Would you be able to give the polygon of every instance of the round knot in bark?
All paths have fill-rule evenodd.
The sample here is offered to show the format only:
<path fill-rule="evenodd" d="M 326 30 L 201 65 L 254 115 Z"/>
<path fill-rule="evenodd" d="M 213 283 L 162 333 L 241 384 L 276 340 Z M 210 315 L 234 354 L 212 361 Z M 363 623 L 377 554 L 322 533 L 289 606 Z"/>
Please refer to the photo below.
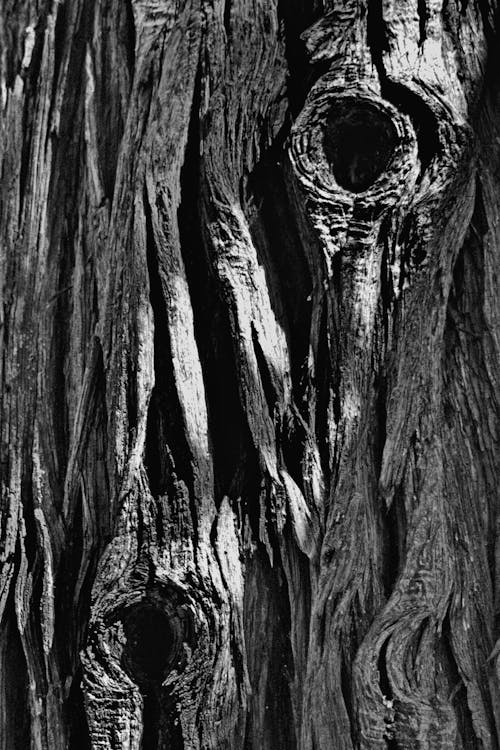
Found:
<path fill-rule="evenodd" d="M 336 102 L 328 114 L 323 137 L 323 148 L 337 183 L 343 188 L 355 193 L 363 192 L 370 187 L 388 166 L 398 142 L 398 134 L 392 120 L 383 112 L 367 102 L 346 99 Z"/>
<path fill-rule="evenodd" d="M 355 204 L 362 210 L 379 212 L 395 205 L 411 193 L 420 171 L 416 134 L 409 116 L 368 88 L 354 86 L 347 92 L 340 88 L 327 75 L 313 87 L 292 128 L 288 153 L 293 170 L 300 186 L 314 203 L 309 205 L 309 213 L 317 200 L 323 219 L 316 220 L 333 232 L 344 227 L 346 217 Z M 325 214 L 327 203 L 331 207 Z"/>
<path fill-rule="evenodd" d="M 142 685 L 151 682 L 159 682 L 163 680 L 169 669 L 175 649 L 175 636 L 168 617 L 161 609 L 149 602 L 143 602 L 128 609 L 122 621 L 126 642 L 122 659 L 123 666 L 137 684 Z"/>

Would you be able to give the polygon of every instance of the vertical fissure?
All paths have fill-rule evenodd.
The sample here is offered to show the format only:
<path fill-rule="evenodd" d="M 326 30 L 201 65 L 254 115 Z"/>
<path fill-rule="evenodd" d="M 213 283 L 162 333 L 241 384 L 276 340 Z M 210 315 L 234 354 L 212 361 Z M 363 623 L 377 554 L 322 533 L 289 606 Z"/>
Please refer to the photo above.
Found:
<path fill-rule="evenodd" d="M 270 416 L 273 418 L 275 409 L 277 402 L 277 395 L 268 363 L 263 352 L 255 326 L 252 322 L 251 327 L 252 342 L 255 356 L 263 390 Z"/>
<path fill-rule="evenodd" d="M 278 750 L 295 750 L 297 743 L 290 691 L 290 684 L 294 677 L 294 666 L 290 638 L 290 620 L 289 595 L 279 556 L 276 564 L 271 567 L 264 549 L 257 549 L 248 561 L 244 605 L 244 622 L 247 659 L 250 681 L 253 689 L 250 710 L 247 720 L 245 748 L 257 750 L 265 739 L 266 746 Z M 265 711 L 259 710 L 264 696 Z M 266 638 L 261 638 L 265 630 Z"/>
<path fill-rule="evenodd" d="M 226 38 L 229 39 L 231 35 L 231 18 L 232 0 L 225 0 L 224 4 L 223 21 L 226 34 Z"/>
<path fill-rule="evenodd" d="M 8 597 L 4 618 L 0 628 L 0 669 L 1 675 L 0 680 L 2 703 L 2 713 L 4 720 L 0 729 L 0 746 L 12 750 L 24 750 L 30 746 L 30 714 L 27 710 L 29 681 L 25 656 L 22 646 L 14 611 L 13 592 Z"/>
<path fill-rule="evenodd" d="M 427 0 L 418 0 L 417 9 L 419 20 L 419 45 L 422 46 L 426 40 L 427 32 L 427 23 L 428 15 L 427 4 Z"/>
<path fill-rule="evenodd" d="M 304 2 L 300 0 L 278 0 L 278 18 L 283 21 L 285 49 L 290 74 L 287 84 L 287 95 L 292 116 L 296 116 L 302 108 L 305 99 L 318 72 L 308 64 L 306 50 L 301 37 L 302 32 L 310 26 L 322 13 L 321 3 L 311 0 Z"/>
<path fill-rule="evenodd" d="M 381 82 L 385 80 L 386 76 L 383 60 L 383 54 L 389 50 L 387 27 L 383 15 L 383 0 L 369 0 L 367 18 L 367 43 L 370 50 L 373 63 L 378 73 Z"/>
<path fill-rule="evenodd" d="M 72 678 L 70 692 L 66 704 L 66 710 L 68 718 L 69 734 L 69 750 L 92 750 L 89 733 L 87 718 L 84 706 L 84 697 L 82 687 L 82 671 L 80 667 Z"/>
<path fill-rule="evenodd" d="M 384 76 L 381 80 L 381 90 L 384 97 L 410 118 L 416 135 L 420 170 L 419 181 L 434 157 L 440 152 L 439 127 L 435 114 L 422 98 L 400 83 L 388 79 Z"/>
<path fill-rule="evenodd" d="M 201 94 L 201 68 L 196 77 L 185 154 L 180 178 L 181 192 L 178 214 L 180 244 L 193 313 L 194 333 L 203 376 L 213 463 L 216 503 L 226 494 L 233 500 L 238 498 L 248 483 L 248 475 L 252 470 L 255 453 L 240 398 L 230 319 L 230 295 L 216 279 L 212 266 L 211 239 L 204 223 L 203 191 L 208 189 L 208 185 L 202 183 L 201 133 L 200 116 Z"/>
<path fill-rule="evenodd" d="M 167 312 L 164 288 L 155 240 L 148 198 L 145 193 L 144 200 L 147 242 L 147 260 L 150 289 L 150 300 L 153 312 L 154 326 L 154 358 L 155 380 L 148 411 L 145 452 L 145 463 L 153 496 L 157 497 L 169 492 L 175 496 L 177 479 L 182 479 L 186 482 L 192 495 L 193 483 L 191 460 L 191 452 L 187 441 L 180 403 L 176 389 L 170 344 L 169 321 Z"/>
<path fill-rule="evenodd" d="M 253 242 L 257 252 L 260 265 L 264 268 L 272 308 L 278 322 L 285 332 L 289 353 L 294 402 L 305 419 L 308 411 L 307 396 L 308 377 L 307 366 L 312 307 L 312 285 L 311 276 L 300 237 L 297 219 L 289 203 L 284 176 L 279 166 L 284 155 L 284 141 L 289 131 L 289 125 L 285 124 L 272 145 L 251 173 L 248 182 L 252 204 L 259 207 L 259 212 L 248 217 Z"/>
<path fill-rule="evenodd" d="M 452 643 L 452 628 L 449 609 L 442 623 L 442 633 L 440 641 L 444 661 L 450 685 L 450 689 L 449 700 L 455 713 L 457 722 L 458 732 L 463 744 L 464 748 L 476 746 L 478 739 L 474 730 L 474 725 L 471 711 L 469 706 L 466 686 L 459 669 L 455 656 Z"/>
<path fill-rule="evenodd" d="M 340 372 L 333 373 L 332 368 L 328 332 L 328 310 L 326 300 L 322 304 L 321 320 L 318 334 L 317 359 L 315 365 L 315 380 L 314 385 L 316 393 L 315 424 L 315 434 L 323 472 L 325 477 L 330 481 L 331 473 L 329 429 L 330 409 L 330 403 L 333 409 L 333 417 L 337 425 L 340 420 L 341 410 L 339 390 L 340 378 Z"/>
<path fill-rule="evenodd" d="M 37 105 L 38 93 L 37 88 L 41 67 L 46 28 L 46 20 L 41 16 L 34 30 L 35 38 L 29 68 L 25 71 L 19 71 L 24 81 L 24 96 L 22 122 L 23 141 L 20 153 L 19 190 L 19 211 L 18 224 L 21 229 L 27 187 L 31 166 L 30 162 L 34 121 Z"/>

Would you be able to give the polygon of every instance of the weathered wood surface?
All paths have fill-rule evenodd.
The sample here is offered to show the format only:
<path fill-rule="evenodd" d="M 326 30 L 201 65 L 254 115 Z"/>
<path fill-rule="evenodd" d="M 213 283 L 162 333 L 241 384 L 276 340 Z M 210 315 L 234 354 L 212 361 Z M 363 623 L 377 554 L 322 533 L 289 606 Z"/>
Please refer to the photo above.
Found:
<path fill-rule="evenodd" d="M 2 750 L 152 749 L 338 750 L 499 748 L 499 637 L 500 137 L 497 12 L 494 0 L 322 0 L 3 0 L 0 4 L 0 419 L 0 746 Z"/>

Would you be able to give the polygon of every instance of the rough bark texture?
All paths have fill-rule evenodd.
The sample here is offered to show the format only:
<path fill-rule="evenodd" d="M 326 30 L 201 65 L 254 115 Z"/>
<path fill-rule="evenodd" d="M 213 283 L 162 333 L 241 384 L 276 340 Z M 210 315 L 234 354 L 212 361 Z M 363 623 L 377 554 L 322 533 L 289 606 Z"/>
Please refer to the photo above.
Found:
<path fill-rule="evenodd" d="M 152 750 L 338 750 L 498 748 L 500 741 L 500 513 L 500 84 L 495 2 L 479 0 L 4 0 L 0 4 L 0 474 L 0 750 Z"/>

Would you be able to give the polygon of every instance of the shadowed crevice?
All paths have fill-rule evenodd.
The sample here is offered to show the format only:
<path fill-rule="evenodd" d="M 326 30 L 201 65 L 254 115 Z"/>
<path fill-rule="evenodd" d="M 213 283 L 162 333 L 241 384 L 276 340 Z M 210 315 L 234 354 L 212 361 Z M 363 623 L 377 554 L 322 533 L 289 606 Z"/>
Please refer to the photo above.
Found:
<path fill-rule="evenodd" d="M 351 192 L 360 193 L 368 189 L 387 168 L 397 143 L 398 137 L 391 119 L 379 109 L 366 102 L 353 99 L 343 98 L 334 104 L 328 115 L 324 136 L 324 150 L 338 185 Z"/>
<path fill-rule="evenodd" d="M 150 288 L 150 298 L 154 319 L 154 358 L 155 382 L 150 401 L 146 434 L 145 463 L 153 496 L 157 496 L 172 489 L 171 481 L 181 477 L 191 489 L 193 482 L 191 463 L 191 454 L 185 434 L 185 428 L 175 382 L 170 343 L 169 323 L 163 285 L 147 195 L 144 200 L 147 236 L 147 258 Z"/>
<path fill-rule="evenodd" d="M 328 310 L 326 301 L 323 301 L 315 367 L 315 380 L 314 385 L 316 393 L 315 426 L 315 434 L 323 472 L 327 480 L 326 487 L 331 477 L 331 453 L 329 421 L 330 411 L 330 401 L 332 406 L 334 420 L 338 424 L 341 417 L 340 390 L 340 368 L 333 372 L 332 367 L 328 333 Z"/>
<path fill-rule="evenodd" d="M 143 727 L 142 750 L 157 750 L 158 746 L 162 708 L 161 703 L 161 684 L 167 673 L 172 650 L 173 637 L 168 618 L 160 608 L 145 604 L 130 608 L 123 619 L 124 632 L 126 637 L 126 645 L 122 659 L 123 665 L 141 691 L 143 699 Z"/>
<path fill-rule="evenodd" d="M 3 745 L 10 750 L 25 750 L 31 745 L 30 716 L 26 708 L 28 700 L 28 690 L 29 682 L 26 661 L 22 646 L 14 613 L 14 606 L 13 595 L 9 594 L 6 609 L 8 615 L 4 617 L 0 630 L 0 636 L 2 644 L 0 651 L 0 667 L 2 674 L 1 680 L 3 688 L 2 694 L 4 717 L 5 722 L 1 732 L 3 738 L 8 740 L 8 745 Z"/>
<path fill-rule="evenodd" d="M 121 666 L 139 689 L 143 700 L 141 750 L 184 750 L 181 720 L 181 703 L 176 700 L 174 692 L 179 677 L 186 665 L 186 653 L 183 646 L 191 639 L 191 623 L 182 604 L 183 600 L 174 589 L 170 590 L 151 588 L 145 598 L 123 610 L 120 618 L 124 641 L 121 656 Z M 173 671 L 174 680 L 169 674 Z"/>
<path fill-rule="evenodd" d="M 84 704 L 84 698 L 81 681 L 82 679 L 81 668 L 79 668 L 72 678 L 70 691 L 66 706 L 69 719 L 69 750 L 92 750 L 87 719 Z"/>
<path fill-rule="evenodd" d="M 374 436 L 373 442 L 374 450 L 374 467 L 377 480 L 380 478 L 384 450 L 387 434 L 387 385 L 385 376 L 382 374 L 376 374 L 374 379 L 375 399 L 375 413 Z"/>
<path fill-rule="evenodd" d="M 290 620 L 289 597 L 286 584 L 280 565 L 270 566 L 265 551 L 257 549 L 247 561 L 247 575 L 244 604 L 244 623 L 248 670 L 253 692 L 247 718 L 245 750 L 260 750 L 263 746 L 279 750 L 294 750 L 297 746 L 289 685 L 295 675 L 290 640 Z"/>
<path fill-rule="evenodd" d="M 96 132 L 100 171 L 105 195 L 109 200 L 113 198 L 120 146 L 123 137 L 127 112 L 124 106 L 130 93 L 132 81 L 134 75 L 136 38 L 134 18 L 130 0 L 103 0 L 102 4 L 97 2 L 94 13 L 100 47 L 94 63 L 96 72 L 94 113 L 96 118 Z M 113 88 L 108 85 L 110 81 L 114 82 Z"/>
<path fill-rule="evenodd" d="M 229 39 L 231 35 L 231 14 L 232 0 L 225 0 L 224 5 L 223 19 L 224 27 L 226 34 L 226 38 Z"/>
<path fill-rule="evenodd" d="M 311 303 L 312 281 L 301 240 L 301 235 L 296 216 L 290 204 L 283 171 L 280 167 L 284 154 L 284 141 L 288 134 L 288 127 L 284 126 L 274 145 L 268 149 L 249 177 L 248 184 L 251 204 L 259 207 L 258 213 L 251 214 L 248 219 L 252 240 L 257 252 L 258 260 L 265 272 L 270 301 L 276 320 L 285 332 L 289 354 L 294 401 L 303 417 L 307 418 L 307 388 L 308 382 L 307 363 L 311 321 Z"/>
<path fill-rule="evenodd" d="M 472 715 L 469 706 L 466 686 L 459 671 L 452 644 L 452 629 L 449 610 L 443 620 L 442 629 L 442 635 L 440 642 L 443 662 L 448 676 L 450 693 L 449 700 L 455 712 L 459 734 L 464 748 L 477 747 L 478 739 L 474 730 Z"/>
<path fill-rule="evenodd" d="M 418 4 L 417 8 L 419 21 L 419 45 L 422 46 L 427 38 L 427 21 L 428 17 L 427 4 L 426 0 L 418 0 Z"/>
<path fill-rule="evenodd" d="M 405 525 L 404 500 L 400 493 L 397 493 L 389 508 L 385 508 L 385 503 L 381 500 L 380 519 L 381 549 L 380 572 L 383 591 L 387 601 L 392 595 L 404 563 L 406 530 Z"/>
<path fill-rule="evenodd" d="M 261 382 L 270 415 L 272 419 L 277 402 L 277 394 L 273 383 L 273 379 L 266 359 L 259 341 L 258 333 L 253 323 L 251 325 L 253 347 Z"/>
<path fill-rule="evenodd" d="M 314 81 L 320 73 L 309 65 L 305 47 L 301 34 L 321 16 L 323 9 L 321 0 L 278 0 L 278 18 L 284 23 L 284 30 L 285 52 L 290 74 L 287 85 L 287 96 L 292 116 L 295 117 L 301 110 L 306 97 Z M 314 66 L 318 68 L 322 66 Z"/>
<path fill-rule="evenodd" d="M 373 63 L 379 74 L 380 80 L 385 79 L 385 71 L 383 63 L 383 54 L 389 49 L 387 28 L 383 16 L 383 0 L 369 0 L 367 18 L 367 43 L 370 50 Z"/>
<path fill-rule="evenodd" d="M 418 154 L 420 165 L 420 179 L 435 156 L 439 155 L 441 148 L 439 138 L 439 125 L 435 114 L 421 97 L 402 84 L 389 80 L 385 76 L 381 78 L 382 95 L 400 111 L 408 116 L 412 123 L 417 140 Z"/>
<path fill-rule="evenodd" d="M 181 190 L 178 218 L 181 252 L 189 290 L 193 314 L 194 334 L 203 375 L 214 473 L 214 499 L 217 505 L 225 494 L 235 501 L 243 493 L 252 507 L 254 490 L 244 491 L 245 487 L 259 480 L 254 477 L 255 452 L 240 397 L 231 318 L 231 300 L 227 291 L 218 280 L 212 264 L 216 262 L 211 246 L 206 208 L 201 204 L 203 164 L 200 152 L 202 135 L 200 124 L 201 90 L 201 71 L 198 72 L 195 83 L 186 150 L 180 176 Z M 256 509 L 250 511 L 252 518 L 258 511 L 258 501 Z"/>

